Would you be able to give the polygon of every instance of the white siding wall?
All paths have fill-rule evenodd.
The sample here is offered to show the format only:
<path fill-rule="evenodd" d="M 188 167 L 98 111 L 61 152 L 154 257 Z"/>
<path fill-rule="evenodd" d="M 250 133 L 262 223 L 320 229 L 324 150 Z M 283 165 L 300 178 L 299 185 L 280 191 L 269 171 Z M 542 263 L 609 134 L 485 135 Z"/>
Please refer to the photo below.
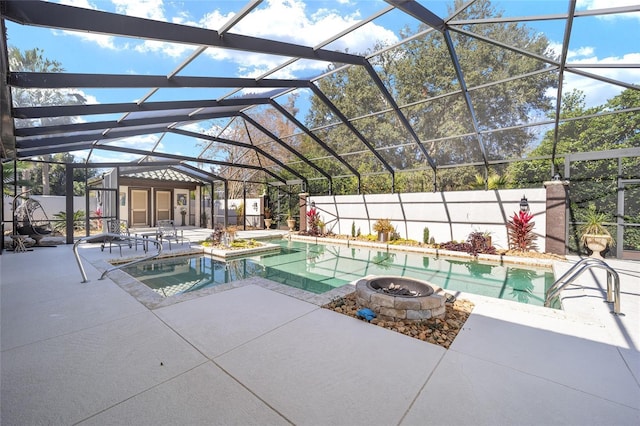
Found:
<path fill-rule="evenodd" d="M 391 220 L 401 237 L 422 241 L 423 229 L 428 226 L 431 236 L 438 242 L 446 242 L 452 240 L 465 240 L 471 231 L 491 232 L 494 247 L 508 248 L 506 225 L 507 220 L 519 209 L 519 204 L 523 195 L 527 197 L 531 212 L 535 217 L 534 231 L 538 236 L 537 242 L 540 252 L 545 250 L 544 240 L 546 225 L 545 209 L 546 205 L 546 192 L 544 188 L 536 189 L 499 190 L 495 191 L 468 191 L 392 194 L 383 194 L 310 197 L 309 202 L 314 202 L 321 213 L 321 218 L 335 234 L 351 234 L 352 223 L 364 234 L 373 233 L 372 226 L 377 219 L 387 218 Z"/>

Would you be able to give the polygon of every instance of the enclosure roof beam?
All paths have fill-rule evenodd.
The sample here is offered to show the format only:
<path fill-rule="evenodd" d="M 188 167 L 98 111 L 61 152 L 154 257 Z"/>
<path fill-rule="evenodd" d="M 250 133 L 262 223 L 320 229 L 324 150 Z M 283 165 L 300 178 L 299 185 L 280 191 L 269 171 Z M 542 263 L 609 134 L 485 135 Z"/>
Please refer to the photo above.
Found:
<path fill-rule="evenodd" d="M 186 172 L 180 169 L 184 168 L 188 169 L 194 172 L 196 172 L 191 175 L 196 178 L 196 174 L 203 174 L 215 181 L 227 181 L 227 179 L 219 175 L 210 172 L 182 162 L 171 168 L 173 168 L 181 172 L 186 173 Z"/>
<path fill-rule="evenodd" d="M 13 108 L 13 117 L 21 119 L 53 117 L 124 113 L 127 112 L 144 112 L 169 110 L 210 108 L 225 107 L 239 107 L 250 106 L 269 103 L 269 98 L 232 98 L 221 100 L 199 100 L 177 101 L 147 102 L 141 104 L 137 103 L 123 103 L 101 104 L 79 105 L 67 105 Z"/>
<path fill-rule="evenodd" d="M 283 141 L 259 123 L 244 113 L 239 113 L 243 118 L 250 123 L 267 136 L 284 148 L 293 154 L 301 160 L 306 164 L 317 171 L 328 179 L 330 183 L 330 187 L 332 187 L 332 177 L 324 170 L 307 159 L 307 158 L 292 147 Z"/>
<path fill-rule="evenodd" d="M 14 133 L 14 121 L 11 116 L 12 98 L 11 88 L 5 84 L 8 76 L 7 73 L 9 69 L 8 60 L 8 56 L 5 21 L 0 18 L 0 158 L 16 158 L 16 139 Z"/>
<path fill-rule="evenodd" d="M 76 168 L 82 169 L 87 168 L 104 168 L 127 167 L 136 167 L 140 165 L 140 163 L 134 163 L 112 162 L 101 162 L 99 163 L 68 163 L 71 167 Z M 175 160 L 173 161 L 157 161 L 146 163 L 152 166 L 163 167 L 167 167 L 181 163 Z"/>
<path fill-rule="evenodd" d="M 196 138 L 236 146 L 255 151 L 291 173 L 304 181 L 307 181 L 305 177 L 273 156 L 257 146 L 244 143 L 237 141 L 198 133 L 175 128 L 173 129 L 169 129 L 168 132 L 188 137 Z"/>
<path fill-rule="evenodd" d="M 562 108 L 562 104 L 563 84 L 565 68 L 569 47 L 570 38 L 576 4 L 576 0 L 570 0 L 569 3 L 568 17 L 566 22 L 561 54 L 556 101 L 555 117 L 551 163 L 553 169 L 550 175 L 555 176 L 558 170 L 556 163 L 557 146 L 559 138 L 559 125 Z"/>
<path fill-rule="evenodd" d="M 365 68 L 369 75 L 385 98 L 403 125 L 405 129 L 410 135 L 422 153 L 434 172 L 436 172 L 436 163 L 430 155 L 427 150 L 421 142 L 420 139 L 406 117 L 402 112 L 390 93 L 389 92 L 371 64 L 366 60 Z"/>
<path fill-rule="evenodd" d="M 220 34 L 218 31 L 184 25 L 141 18 L 47 2 L 41 2 L 6 0 L 3 4 L 3 13 L 6 18 L 21 24 L 118 36 L 213 47 L 289 57 L 298 57 L 311 60 L 358 65 L 362 65 L 362 57 L 350 54 L 329 50 L 312 48 L 289 43 L 230 33 Z M 145 87 L 157 87 L 155 84 Z"/>
<path fill-rule="evenodd" d="M 73 88 L 145 88 L 149 87 L 170 88 L 211 88 L 232 87 L 255 88 L 306 88 L 308 80 L 286 79 L 268 79 L 258 80 L 248 78 L 189 76 L 176 76 L 169 79 L 163 75 L 104 74 L 38 72 L 10 72 L 8 76 L 8 84 L 13 87 L 26 88 L 46 88 L 50 89 Z"/>
<path fill-rule="evenodd" d="M 283 178 L 267 169 L 257 166 L 246 164 L 239 164 L 230 162 L 199 158 L 189 157 L 177 154 L 163 153 L 154 153 L 154 156 L 165 158 L 176 159 L 182 161 L 189 161 L 223 166 L 259 170 L 265 172 L 281 182 L 287 182 Z M 147 155 L 150 153 L 145 150 L 122 147 L 114 146 L 97 146 L 96 149 L 101 149 L 105 150 L 138 155 Z"/>
<path fill-rule="evenodd" d="M 410 0 L 384 0 L 388 3 L 394 6 L 400 10 L 433 28 L 441 32 L 442 32 L 446 29 L 447 25 L 444 20 L 416 1 Z"/>
<path fill-rule="evenodd" d="M 483 161 L 485 168 L 485 183 L 488 179 L 489 165 L 488 160 L 482 136 L 473 104 L 469 92 L 467 88 L 465 79 L 451 36 L 450 32 L 447 30 L 443 32 L 445 40 L 461 89 L 466 104 L 482 156 Z"/>
<path fill-rule="evenodd" d="M 67 135 L 63 136 L 33 137 L 26 139 L 21 139 L 16 142 L 18 150 L 23 149 L 49 146 L 70 144 L 82 142 L 96 142 L 101 140 L 114 139 L 119 139 L 127 137 L 134 136 L 158 133 L 162 133 L 166 131 L 166 125 L 150 127 L 141 128 L 125 129 L 117 132 L 104 135 L 99 132 L 84 134 Z"/>
<path fill-rule="evenodd" d="M 282 106 L 274 100 L 271 100 L 270 104 L 306 134 L 310 137 L 327 152 L 336 159 L 348 169 L 360 180 L 360 173 L 349 163 L 317 136 L 293 115 Z"/>
<path fill-rule="evenodd" d="M 395 176 L 394 170 L 371 144 L 353 125 L 348 119 L 314 83 L 309 83 L 309 86 L 314 93 L 341 121 L 369 150 L 380 162 L 387 171 L 393 176 Z"/>
<path fill-rule="evenodd" d="M 59 134 L 63 134 L 69 132 L 77 132 L 109 129 L 109 131 L 113 131 L 113 129 L 126 128 L 159 124 L 165 124 L 166 128 L 168 129 L 177 123 L 185 123 L 218 118 L 227 118 L 236 114 L 227 112 L 188 114 L 168 116 L 159 116 L 144 118 L 115 121 L 89 122 L 48 126 L 16 129 L 16 136 L 22 137 L 29 136 L 35 136 Z"/>

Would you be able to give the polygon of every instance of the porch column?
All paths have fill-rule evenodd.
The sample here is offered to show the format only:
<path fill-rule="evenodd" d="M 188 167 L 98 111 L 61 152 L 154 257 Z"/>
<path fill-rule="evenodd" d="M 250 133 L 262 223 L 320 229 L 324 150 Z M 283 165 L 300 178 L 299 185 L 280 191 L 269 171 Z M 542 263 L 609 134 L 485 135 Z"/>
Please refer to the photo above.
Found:
<path fill-rule="evenodd" d="M 65 167 L 65 178 L 66 180 L 65 184 L 66 204 L 65 211 L 66 209 L 66 244 L 74 244 L 74 223 L 73 218 L 74 208 L 73 175 L 74 168 L 70 165 L 68 163 Z"/>
<path fill-rule="evenodd" d="M 566 220 L 568 200 L 569 181 L 548 181 L 543 183 L 546 190 L 546 223 L 545 252 L 561 255 L 566 255 L 566 250 L 567 220 Z"/>
<path fill-rule="evenodd" d="M 266 206 L 267 208 L 268 204 L 267 196 L 264 194 L 260 196 L 259 209 L 259 220 L 261 223 L 258 227 L 262 229 L 268 229 L 265 225 L 264 220 L 266 218 L 264 212 L 265 212 L 265 208 Z"/>
<path fill-rule="evenodd" d="M 307 222 L 306 218 L 307 208 L 307 197 L 310 195 L 307 193 L 299 193 L 299 210 L 300 218 L 299 222 L 300 224 L 299 231 L 307 231 Z"/>

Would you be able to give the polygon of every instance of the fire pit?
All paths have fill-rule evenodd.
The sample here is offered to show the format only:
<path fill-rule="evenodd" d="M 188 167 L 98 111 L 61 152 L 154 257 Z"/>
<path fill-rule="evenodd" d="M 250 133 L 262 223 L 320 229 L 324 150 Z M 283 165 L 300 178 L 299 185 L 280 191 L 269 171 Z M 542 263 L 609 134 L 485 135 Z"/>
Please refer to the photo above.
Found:
<path fill-rule="evenodd" d="M 435 317 L 444 317 L 446 296 L 438 294 L 442 289 L 424 281 L 407 277 L 381 276 L 370 276 L 358 281 L 356 285 L 356 298 L 358 307 L 365 307 L 374 311 L 383 320 L 399 320 L 418 321 Z"/>

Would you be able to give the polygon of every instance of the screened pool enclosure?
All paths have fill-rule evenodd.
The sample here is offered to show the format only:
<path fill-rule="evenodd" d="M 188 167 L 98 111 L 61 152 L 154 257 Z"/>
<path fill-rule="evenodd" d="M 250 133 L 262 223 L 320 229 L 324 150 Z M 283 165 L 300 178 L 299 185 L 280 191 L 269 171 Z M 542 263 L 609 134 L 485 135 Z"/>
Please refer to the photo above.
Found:
<path fill-rule="evenodd" d="M 84 182 L 112 167 L 129 174 L 145 169 L 172 169 L 204 183 L 211 200 L 266 195 L 277 204 L 280 216 L 297 203 L 298 194 L 324 195 L 423 192 L 507 188 L 539 188 L 548 180 L 569 180 L 573 224 L 580 221 L 580 211 L 593 204 L 610 215 L 611 226 L 625 226 L 630 247 L 640 249 L 640 51 L 637 43 L 640 3 L 611 2 L 605 7 L 594 1 L 421 1 L 281 2 L 275 1 L 197 2 L 198 9 L 178 11 L 168 4 L 154 12 L 105 2 L 65 4 L 41 1 L 1 1 L 0 125 L 3 190 L 9 197 L 30 183 L 22 170 L 46 164 L 67 167 L 60 196 L 77 190 L 68 181 Z M 63 61 L 58 50 L 72 51 L 76 60 Z M 622 23 L 632 23 L 636 33 L 615 30 Z M 26 53 L 33 48 L 43 57 L 51 61 L 38 61 Z M 607 24 L 607 33 L 593 33 Z"/>

